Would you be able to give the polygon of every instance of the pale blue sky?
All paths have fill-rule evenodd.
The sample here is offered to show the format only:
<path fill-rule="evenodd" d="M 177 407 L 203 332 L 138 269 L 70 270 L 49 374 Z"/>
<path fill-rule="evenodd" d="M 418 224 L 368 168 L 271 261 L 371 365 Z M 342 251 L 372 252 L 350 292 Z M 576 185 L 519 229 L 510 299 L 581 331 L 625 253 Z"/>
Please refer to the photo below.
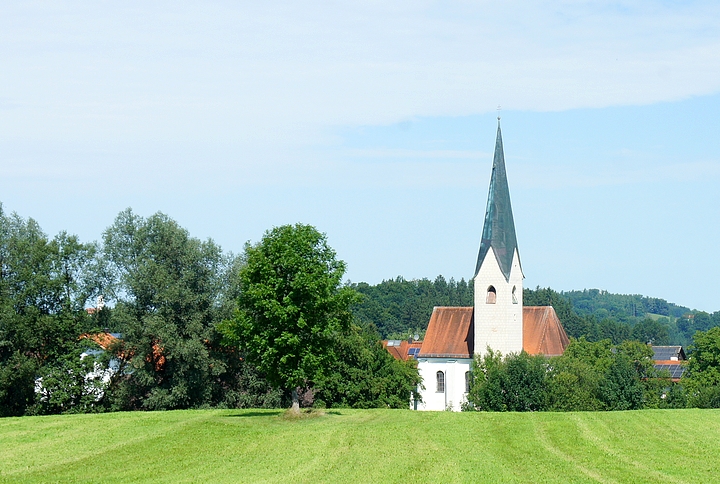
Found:
<path fill-rule="evenodd" d="M 240 251 L 246 240 L 257 241 L 272 225 L 301 222 L 317 225 L 347 264 L 349 279 L 374 283 L 393 277 L 472 277 L 482 226 L 496 125 L 496 105 L 501 104 L 508 176 L 527 287 L 549 286 L 559 290 L 600 288 L 622 293 L 639 293 L 708 311 L 719 310 L 720 170 L 720 3 L 708 1 L 670 2 L 392 2 L 253 2 L 41 2 L 0 5 L 0 197 L 5 209 L 36 218 L 50 235 L 64 229 L 86 240 L 97 240 L 119 211 L 129 206 L 142 215 L 165 211 L 198 237 L 212 237 L 227 250 Z"/>

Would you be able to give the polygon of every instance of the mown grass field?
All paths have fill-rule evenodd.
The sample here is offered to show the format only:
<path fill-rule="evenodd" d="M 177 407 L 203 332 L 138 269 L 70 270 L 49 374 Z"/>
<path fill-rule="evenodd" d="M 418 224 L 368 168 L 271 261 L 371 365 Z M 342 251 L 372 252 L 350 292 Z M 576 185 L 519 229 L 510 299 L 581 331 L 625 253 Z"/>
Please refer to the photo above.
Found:
<path fill-rule="evenodd" d="M 297 420 L 282 419 L 280 411 L 201 410 L 197 411 L 147 412 L 0 419 L 0 482 L 244 482 L 391 482 L 414 483 L 488 482 L 684 482 L 691 483 L 720 482 L 720 410 L 655 410 L 597 413 L 470 413 L 418 412 L 391 410 L 337 410 L 320 417 Z"/>

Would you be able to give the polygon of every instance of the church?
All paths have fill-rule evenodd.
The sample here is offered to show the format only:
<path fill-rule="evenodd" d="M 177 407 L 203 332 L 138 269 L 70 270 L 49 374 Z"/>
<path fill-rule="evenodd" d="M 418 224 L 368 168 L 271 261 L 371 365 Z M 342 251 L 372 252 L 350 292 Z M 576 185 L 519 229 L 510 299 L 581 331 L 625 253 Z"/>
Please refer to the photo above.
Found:
<path fill-rule="evenodd" d="M 389 341 L 384 344 L 396 358 L 416 358 L 424 388 L 421 392 L 422 401 L 412 403 L 417 410 L 460 410 L 469 390 L 471 364 L 475 355 L 482 355 L 490 348 L 503 354 L 518 353 L 523 350 L 532 355 L 554 356 L 562 354 L 570 342 L 552 306 L 523 307 L 523 282 L 524 276 L 519 253 L 507 179 L 499 118 L 489 190 L 479 252 L 474 273 L 474 307 L 435 307 L 430 318 L 424 340 L 420 342 Z"/>

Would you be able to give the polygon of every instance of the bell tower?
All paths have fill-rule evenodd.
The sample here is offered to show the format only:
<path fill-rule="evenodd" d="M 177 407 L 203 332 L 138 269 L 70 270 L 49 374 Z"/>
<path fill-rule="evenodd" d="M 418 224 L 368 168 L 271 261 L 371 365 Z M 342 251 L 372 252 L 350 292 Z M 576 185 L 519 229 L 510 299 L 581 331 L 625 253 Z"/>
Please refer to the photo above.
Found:
<path fill-rule="evenodd" d="M 524 277 L 521 266 L 507 180 L 499 116 L 498 127 L 486 210 L 479 252 L 474 277 L 474 353 L 485 354 L 488 347 L 505 355 L 511 352 L 518 353 L 523 350 L 523 281 Z"/>

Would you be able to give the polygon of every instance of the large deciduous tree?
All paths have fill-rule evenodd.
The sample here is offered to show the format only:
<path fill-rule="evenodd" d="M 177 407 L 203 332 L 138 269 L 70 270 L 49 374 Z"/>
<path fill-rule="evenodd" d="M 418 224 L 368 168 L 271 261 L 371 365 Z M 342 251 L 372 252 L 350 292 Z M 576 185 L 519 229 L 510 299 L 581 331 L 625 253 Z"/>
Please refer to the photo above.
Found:
<path fill-rule="evenodd" d="M 537 411 L 546 409 L 548 396 L 546 383 L 548 370 L 547 360 L 541 356 L 532 356 L 523 351 L 519 354 L 511 353 L 503 358 L 501 354 L 488 348 L 488 352 L 482 357 L 476 356 L 474 365 L 472 382 L 468 398 L 471 408 L 488 411 Z"/>
<path fill-rule="evenodd" d="M 720 408 L 720 327 L 716 327 L 704 332 L 698 330 L 693 337 L 694 343 L 689 357 L 687 374 L 683 378 L 684 382 L 688 389 L 689 399 L 689 405 L 694 407 L 709 408 Z"/>
<path fill-rule="evenodd" d="M 421 381 L 415 360 L 402 361 L 394 359 L 382 345 L 377 331 L 371 325 L 359 325 L 353 324 L 349 331 L 338 335 L 335 345 L 336 349 L 343 357 L 335 364 L 334 371 L 325 374 L 315 380 L 313 388 L 314 404 L 324 404 L 331 407 L 336 406 L 360 408 L 407 408 L 411 397 L 420 398 L 417 389 Z"/>
<path fill-rule="evenodd" d="M 235 318 L 225 324 L 224 331 L 228 340 L 244 347 L 249 361 L 255 364 L 266 375 L 269 382 L 291 393 L 293 411 L 299 408 L 297 389 L 312 384 L 314 380 L 331 371 L 336 357 L 334 339 L 349 328 L 352 317 L 349 307 L 358 299 L 355 291 L 341 284 L 346 264 L 336 258 L 335 252 L 328 244 L 325 236 L 310 225 L 297 224 L 277 227 L 267 232 L 259 243 L 245 246 L 244 265 L 240 271 L 240 285 L 239 308 Z"/>
<path fill-rule="evenodd" d="M 95 264 L 96 245 L 80 243 L 76 237 L 63 232 L 51 240 L 33 219 L 24 219 L 16 214 L 5 214 L 0 203 L 0 416 L 21 415 L 28 412 L 34 401 L 36 377 L 59 367 L 59 360 L 64 356 L 85 346 L 77 340 L 80 335 L 92 328 L 94 322 L 83 309 L 87 301 L 98 293 L 97 279 L 91 269 Z M 34 412 L 45 412 L 44 408 L 36 408 Z"/>
<path fill-rule="evenodd" d="M 112 312 L 115 323 L 124 334 L 123 354 L 131 357 L 131 369 L 114 393 L 117 408 L 171 409 L 192 407 L 211 403 L 214 384 L 227 366 L 211 352 L 212 342 L 217 339 L 214 324 L 222 314 L 221 299 L 222 273 L 227 262 L 218 246 L 210 240 L 203 241 L 190 237 L 188 232 L 164 214 L 158 213 L 146 219 L 136 215 L 129 209 L 120 213 L 104 235 L 104 251 L 112 272 L 117 278 L 112 297 L 118 302 Z"/>

